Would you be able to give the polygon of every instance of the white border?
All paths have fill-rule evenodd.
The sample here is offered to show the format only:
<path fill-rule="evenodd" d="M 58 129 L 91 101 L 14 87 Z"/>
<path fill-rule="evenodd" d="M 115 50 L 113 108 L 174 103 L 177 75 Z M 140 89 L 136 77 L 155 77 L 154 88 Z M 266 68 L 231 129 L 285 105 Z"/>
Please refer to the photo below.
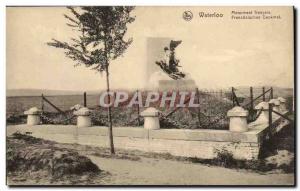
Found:
<path fill-rule="evenodd" d="M 200 1 L 190 0 L 153 0 L 149 1 L 135 0 L 100 0 L 102 1 L 96 0 L 53 0 L 44 1 L 28 0 L 4 0 L 4 5 L 24 5 L 31 6 L 29 5 L 35 6 L 37 5 L 42 6 L 49 5 L 53 6 L 58 5 L 141 5 L 157 5 L 161 6 L 165 5 L 180 6 L 186 6 L 184 5 L 192 6 L 194 5 L 203 6 L 207 5 L 212 6 L 229 5 L 227 6 L 239 5 L 243 6 L 250 5 L 274 5 L 272 6 L 281 5 L 292 5 L 297 4 L 295 0 L 275 0 L 271 1 L 261 0 L 251 0 L 253 1 L 247 0 L 242 1 L 236 0 L 229 0 L 225 1 L 217 0 L 204 0 Z"/>
<path fill-rule="evenodd" d="M 0 104 L 0 119 L 1 125 L 0 148 L 0 154 L 1 159 L 0 166 L 0 190 L 7 190 L 13 188 L 8 188 L 5 184 L 5 168 L 6 170 L 5 161 L 5 117 L 5 113 L 6 107 L 5 103 L 6 99 L 5 95 L 6 87 L 5 83 L 6 59 L 6 39 L 5 35 L 6 27 L 6 23 L 5 12 L 6 6 L 52 6 L 75 5 L 138 5 L 167 6 L 191 6 L 195 5 L 202 6 L 245 6 L 250 5 L 254 6 L 256 5 L 260 6 L 264 5 L 269 6 L 277 6 L 282 5 L 289 6 L 294 5 L 298 10 L 298 16 L 299 14 L 300 4 L 300 0 L 274 0 L 270 1 L 264 0 L 246 0 L 242 1 L 236 0 L 229 0 L 225 1 L 219 0 L 204 0 L 200 1 L 190 0 L 154 0 L 150 1 L 132 0 L 72 0 L 48 0 L 44 1 L 24 0 L 2 0 L 0 3 L 1 17 L 0 24 L 1 28 L 0 33 L 0 57 L 1 61 L 0 70 L 0 97 L 1 95 Z M 62 190 L 70 190 L 70 188 L 57 188 L 55 189 Z M 209 190 L 226 189 L 224 188 L 210 188 Z M 43 190 L 51 190 L 54 188 L 48 188 L 44 187 Z M 33 188 L 20 188 L 23 190 L 30 190 Z M 297 131 L 297 137 L 299 140 L 299 128 Z M 299 47 L 295 54 L 299 55 Z M 297 26 L 299 26 L 299 17 L 297 20 Z M 264 188 L 255 188 L 255 190 L 261 190 Z M 297 153 L 299 153 L 299 145 L 297 148 Z M 298 184 L 299 182 L 299 173 L 297 179 Z M 297 73 L 299 73 L 299 67 L 297 67 Z M 297 160 L 297 166 L 299 166 L 299 160 Z M 299 82 L 296 88 L 299 89 Z M 80 188 L 73 188 L 71 189 L 83 189 L 79 187 Z M 299 36 L 299 32 L 297 32 L 297 36 Z M 246 188 L 246 190 L 250 190 L 250 188 Z M 228 188 L 229 190 L 234 189 L 232 188 Z M 299 115 L 299 111 L 297 117 L 297 119 Z M 299 103 L 296 104 L 299 106 Z M 172 189 L 168 188 L 167 190 Z"/>

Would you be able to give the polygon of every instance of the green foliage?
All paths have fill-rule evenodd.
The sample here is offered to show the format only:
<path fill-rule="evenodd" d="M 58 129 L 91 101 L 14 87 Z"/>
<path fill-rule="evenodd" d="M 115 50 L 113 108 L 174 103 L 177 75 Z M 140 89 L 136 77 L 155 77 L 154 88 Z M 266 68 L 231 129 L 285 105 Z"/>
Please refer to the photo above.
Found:
<path fill-rule="evenodd" d="M 87 67 L 101 72 L 104 71 L 111 61 L 122 55 L 131 43 L 132 39 L 125 40 L 124 37 L 127 31 L 127 24 L 131 23 L 136 19 L 129 14 L 135 7 L 113 6 L 99 7 L 93 6 L 91 7 L 67 7 L 70 11 L 72 16 L 64 15 L 68 21 L 67 25 L 77 31 L 77 37 L 70 38 L 70 42 L 64 42 L 54 39 L 50 42 L 46 43 L 50 46 L 65 49 L 65 55 L 76 62 L 76 66 L 83 64 Z"/>

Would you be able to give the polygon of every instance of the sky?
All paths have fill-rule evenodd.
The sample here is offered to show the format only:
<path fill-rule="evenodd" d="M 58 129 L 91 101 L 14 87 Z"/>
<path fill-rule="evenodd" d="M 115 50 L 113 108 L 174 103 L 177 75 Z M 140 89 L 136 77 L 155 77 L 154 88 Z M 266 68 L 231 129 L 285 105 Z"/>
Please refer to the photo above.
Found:
<path fill-rule="evenodd" d="M 237 86 L 270 86 L 293 87 L 294 71 L 293 64 L 293 16 L 292 7 L 150 7 L 137 7 L 132 13 L 136 18 L 135 22 L 129 24 L 126 38 L 133 37 L 133 42 L 123 56 L 112 62 L 110 66 L 111 89 L 119 89 L 131 88 L 135 89 L 142 88 L 148 83 L 146 78 L 147 62 L 147 38 L 169 38 L 183 41 L 176 50 L 176 54 L 180 61 L 183 71 L 189 74 L 200 88 L 215 88 Z M 57 49 L 46 45 L 52 38 L 67 42 L 75 33 L 67 25 L 63 14 L 68 13 L 67 9 L 63 7 L 7 7 L 6 12 L 6 31 L 6 54 L 7 58 L 6 77 L 7 89 L 18 89 L 22 88 L 64 90 L 78 90 L 83 91 L 105 89 L 105 74 L 101 74 L 82 66 L 74 67 L 74 62 L 66 57 L 61 49 Z M 280 15 L 281 19 L 255 20 L 242 19 L 238 20 L 231 19 L 233 10 L 238 11 L 247 11 L 251 10 L 268 11 L 273 15 Z M 225 14 L 222 18 L 200 18 L 198 12 Z M 193 13 L 193 18 L 189 21 L 184 20 L 182 16 L 187 9 Z"/>

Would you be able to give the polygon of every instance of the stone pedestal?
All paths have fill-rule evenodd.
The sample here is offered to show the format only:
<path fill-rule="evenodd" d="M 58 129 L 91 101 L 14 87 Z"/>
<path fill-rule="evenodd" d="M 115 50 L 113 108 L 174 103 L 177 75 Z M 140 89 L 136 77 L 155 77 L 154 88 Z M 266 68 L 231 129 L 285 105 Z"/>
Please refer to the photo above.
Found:
<path fill-rule="evenodd" d="M 32 107 L 34 108 L 31 108 L 23 113 L 26 115 L 27 115 L 27 125 L 39 125 L 40 123 L 40 118 L 41 110 L 40 110 L 36 107 Z"/>
<path fill-rule="evenodd" d="M 236 106 L 227 112 L 227 115 L 230 119 L 229 130 L 233 132 L 244 132 L 248 131 L 248 127 L 247 122 L 248 111 L 242 108 L 243 107 Z"/>
<path fill-rule="evenodd" d="M 279 110 L 282 114 L 283 113 L 287 112 L 286 103 L 286 99 L 281 97 L 279 97 L 277 98 L 280 103 Z"/>
<path fill-rule="evenodd" d="M 80 127 L 88 127 L 92 126 L 90 115 L 90 110 L 87 108 L 85 107 L 83 107 L 78 110 L 73 112 L 73 114 L 77 116 L 77 126 Z"/>
<path fill-rule="evenodd" d="M 269 119 L 269 103 L 267 102 L 263 102 L 259 103 L 259 104 L 255 106 L 255 110 L 257 110 L 257 112 L 260 112 L 261 109 L 262 111 L 260 115 L 257 119 L 256 122 L 268 123 Z"/>
<path fill-rule="evenodd" d="M 277 99 L 272 99 L 268 102 L 272 104 L 273 104 L 273 110 L 279 112 L 280 112 L 280 107 L 279 109 L 280 103 L 281 102 Z"/>
<path fill-rule="evenodd" d="M 196 86 L 197 88 L 195 81 L 191 79 L 179 79 L 177 80 L 159 80 L 158 85 L 158 89 L 162 91 L 177 90 L 177 91 L 184 90 L 195 90 Z"/>
<path fill-rule="evenodd" d="M 143 117 L 144 117 L 144 128 L 147 129 L 160 129 L 159 118 L 159 111 L 156 109 L 152 107 L 150 107 L 148 108 L 142 112 L 141 113 L 140 115 Z"/>

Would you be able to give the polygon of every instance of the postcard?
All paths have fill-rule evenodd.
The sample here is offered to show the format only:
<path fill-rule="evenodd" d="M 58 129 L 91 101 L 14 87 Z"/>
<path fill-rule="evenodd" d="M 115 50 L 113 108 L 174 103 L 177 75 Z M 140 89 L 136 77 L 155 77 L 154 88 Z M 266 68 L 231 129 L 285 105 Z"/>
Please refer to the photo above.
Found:
<path fill-rule="evenodd" d="M 294 51 L 294 6 L 185 6 L 82 6 L 38 7 L 6 6 L 6 13 L 6 182 L 8 186 L 50 186 L 54 185 L 81 186 L 218 186 L 295 186 L 295 142 Z"/>

